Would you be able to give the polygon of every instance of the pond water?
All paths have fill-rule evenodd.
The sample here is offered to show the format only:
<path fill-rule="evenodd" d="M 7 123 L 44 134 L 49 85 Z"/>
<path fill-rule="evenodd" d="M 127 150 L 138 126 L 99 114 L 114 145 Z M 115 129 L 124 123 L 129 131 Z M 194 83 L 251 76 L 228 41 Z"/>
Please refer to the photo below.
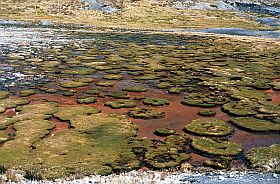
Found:
<path fill-rule="evenodd" d="M 263 107 L 267 104 L 271 107 L 279 105 L 279 95 L 277 85 L 272 82 L 279 77 L 280 48 L 275 46 L 271 43 L 265 43 L 272 49 L 268 51 L 259 47 L 259 43 L 250 44 L 229 39 L 222 40 L 214 36 L 205 36 L 174 34 L 155 34 L 140 32 L 125 32 L 121 30 L 106 32 L 98 30 L 94 31 L 49 27 L 39 27 L 5 26 L 1 25 L 0 30 L 0 88 L 10 92 L 11 96 L 18 96 L 20 91 L 24 89 L 33 89 L 37 94 L 26 97 L 33 104 L 39 104 L 46 101 L 58 102 L 59 106 L 79 105 L 77 100 L 87 97 L 95 97 L 97 102 L 82 105 L 95 107 L 106 113 L 116 113 L 126 115 L 133 107 L 116 109 L 103 105 L 109 101 L 116 100 L 111 93 L 116 92 L 120 93 L 128 87 L 138 86 L 147 89 L 141 92 L 128 91 L 123 98 L 134 100 L 138 108 L 154 108 L 164 113 L 163 118 L 139 119 L 134 116 L 127 117 L 138 126 L 138 137 L 145 138 L 164 140 L 161 136 L 155 135 L 154 131 L 159 128 L 170 128 L 175 129 L 177 133 L 185 133 L 192 137 L 196 137 L 199 135 L 184 131 L 185 125 L 196 119 L 203 117 L 197 114 L 201 110 L 210 109 L 216 113 L 213 118 L 225 121 L 227 125 L 235 131 L 224 137 L 241 145 L 246 152 L 257 146 L 268 146 L 280 142 L 279 130 L 256 132 L 240 128 L 229 123 L 229 119 L 236 116 L 222 110 L 222 106 L 226 103 L 233 103 L 246 100 L 249 105 L 259 100 L 257 107 Z M 234 29 L 209 29 L 202 32 L 210 32 L 231 34 L 259 36 L 268 36 L 272 33 L 267 34 L 256 32 L 245 34 L 246 30 Z M 45 139 L 53 137 L 56 133 L 69 130 L 69 123 L 53 118 L 51 120 L 56 126 Z M 170 104 L 157 106 L 144 103 L 144 98 L 166 99 Z M 191 99 L 192 105 L 181 104 L 184 98 L 193 94 L 203 94 L 202 99 Z M 205 159 L 204 154 L 194 152 L 192 162 L 202 163 Z M 65 87 L 67 83 L 82 84 L 81 86 Z M 280 38 L 279 33 L 273 33 L 272 38 Z M 218 103 L 217 99 L 227 99 L 225 103 Z M 277 121 L 276 117 L 268 117 L 268 121 Z M 260 89 L 264 85 L 267 91 Z M 264 114 L 256 110 L 256 114 Z"/>

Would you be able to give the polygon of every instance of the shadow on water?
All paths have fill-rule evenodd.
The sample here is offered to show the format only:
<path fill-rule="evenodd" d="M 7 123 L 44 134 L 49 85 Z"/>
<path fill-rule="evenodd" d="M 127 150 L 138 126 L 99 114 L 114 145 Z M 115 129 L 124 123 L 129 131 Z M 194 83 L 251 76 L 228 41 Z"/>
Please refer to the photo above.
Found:
<path fill-rule="evenodd" d="M 280 39 L 280 33 L 279 31 L 261 30 L 253 30 L 237 28 L 208 28 L 210 29 L 205 29 L 200 31 L 206 33 L 225 34 L 229 35 L 246 36 L 251 36 L 260 37 L 273 38 Z"/>
<path fill-rule="evenodd" d="M 235 5 L 238 10 L 244 12 L 251 12 L 255 13 L 264 14 L 275 16 L 280 16 L 280 8 L 278 7 L 268 6 L 256 4 L 244 3 L 242 3 L 236 2 Z"/>

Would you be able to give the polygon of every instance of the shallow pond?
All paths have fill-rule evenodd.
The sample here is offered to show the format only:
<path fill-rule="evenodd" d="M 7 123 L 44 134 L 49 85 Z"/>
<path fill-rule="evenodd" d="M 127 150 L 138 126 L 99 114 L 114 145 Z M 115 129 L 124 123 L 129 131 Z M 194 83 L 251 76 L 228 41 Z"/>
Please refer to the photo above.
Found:
<path fill-rule="evenodd" d="M 165 140 L 165 137 L 154 134 L 155 130 L 161 128 L 173 129 L 178 133 L 187 135 L 195 139 L 204 136 L 185 130 L 185 126 L 196 119 L 203 118 L 198 111 L 210 109 L 216 114 L 211 117 L 224 121 L 224 126 L 232 131 L 221 138 L 223 140 L 227 139 L 242 146 L 245 152 L 254 147 L 269 146 L 280 142 L 279 127 L 269 129 L 267 125 L 256 131 L 244 126 L 235 126 L 228 120 L 239 115 L 235 108 L 241 108 L 234 103 L 242 103 L 247 109 L 237 109 L 250 118 L 265 119 L 265 123 L 279 123 L 279 99 L 280 49 L 272 42 L 266 42 L 264 47 L 259 46 L 264 43 L 240 41 L 228 38 L 223 39 L 213 36 L 205 36 L 174 34 L 155 34 L 139 32 L 125 32 L 121 30 L 112 30 L 108 32 L 96 29 L 95 31 L 49 27 L 38 27 L 30 28 L 19 26 L 0 26 L 0 89 L 9 92 L 12 99 L 16 96 L 30 100 L 31 104 L 37 104 L 42 110 L 36 111 L 36 105 L 34 107 L 15 105 L 17 115 L 7 104 L 12 102 L 0 101 L 5 109 L 4 115 L 25 118 L 19 115 L 29 114 L 31 108 L 43 123 L 46 114 L 49 125 L 46 129 L 44 136 L 40 135 L 31 146 L 35 151 L 45 148 L 43 142 L 53 141 L 73 131 L 74 135 L 89 132 L 99 132 L 99 130 L 84 129 L 88 126 L 86 121 L 81 125 L 70 118 L 63 119 L 55 111 L 66 113 L 62 110 L 70 106 L 79 106 L 93 107 L 101 110 L 103 114 L 114 113 L 124 115 L 138 127 L 137 135 L 142 138 Z M 192 164 L 200 166 L 207 158 L 214 158 L 206 152 L 195 150 L 191 146 Z M 15 127 L 9 126 L 6 131 L 15 129 L 24 135 L 28 131 L 16 121 Z M 39 106 L 46 102 L 57 102 L 59 110 L 52 106 L 43 107 Z M 244 151 L 238 156 L 233 158 L 245 165 L 244 158 Z M 209 127 L 210 134 L 204 137 L 211 137 L 211 131 L 219 131 L 218 127 Z M 225 104 L 233 104 L 232 109 L 225 110 Z M 213 32 L 222 33 L 221 30 L 212 29 L 204 32 Z M 117 101 L 115 106 L 106 105 L 112 101 Z M 68 150 L 62 150 L 61 155 L 68 155 Z M 226 33 L 230 33 L 238 30 L 227 29 Z M 16 139 L 7 142 L 13 144 Z M 276 33 L 273 37 L 280 38 Z M 143 109 L 135 112 L 136 108 Z M 104 166 L 108 167 L 107 162 Z"/>

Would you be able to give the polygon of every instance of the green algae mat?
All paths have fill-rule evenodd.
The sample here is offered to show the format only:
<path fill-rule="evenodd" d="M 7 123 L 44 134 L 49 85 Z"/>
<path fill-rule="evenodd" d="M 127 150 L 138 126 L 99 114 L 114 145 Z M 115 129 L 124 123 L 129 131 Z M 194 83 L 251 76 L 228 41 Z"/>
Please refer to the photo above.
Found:
<path fill-rule="evenodd" d="M 105 175 L 147 167 L 155 170 L 170 169 L 178 170 L 183 163 L 194 164 L 197 158 L 203 158 L 200 165 L 210 168 L 221 169 L 236 168 L 234 164 L 237 160 L 243 163 L 243 168 L 264 171 L 279 171 L 279 163 L 280 123 L 279 87 L 280 77 L 280 41 L 257 39 L 247 39 L 181 34 L 153 34 L 135 33 L 119 30 L 111 33 L 80 32 L 54 33 L 65 39 L 61 42 L 52 41 L 44 44 L 35 41 L 24 45 L 12 43 L 6 47 L 0 46 L 3 50 L 1 57 L 0 77 L 10 79 L 1 81 L 0 102 L 0 167 L 23 170 L 38 179 L 53 179 L 70 176 L 81 176 L 95 174 Z M 66 125 L 64 129 L 59 128 L 60 123 Z M 248 142 L 244 139 L 244 135 L 248 137 Z"/>

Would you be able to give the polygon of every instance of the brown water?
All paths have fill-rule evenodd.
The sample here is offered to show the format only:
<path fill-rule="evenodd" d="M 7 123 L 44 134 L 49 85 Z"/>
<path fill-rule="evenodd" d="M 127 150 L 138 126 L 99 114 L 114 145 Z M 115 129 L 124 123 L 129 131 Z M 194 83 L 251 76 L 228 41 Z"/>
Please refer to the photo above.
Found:
<path fill-rule="evenodd" d="M 175 129 L 177 133 L 183 133 L 194 136 L 183 131 L 185 125 L 195 119 L 202 118 L 197 113 L 198 111 L 207 108 L 193 107 L 182 105 L 181 101 L 185 95 L 179 95 L 169 94 L 162 90 L 150 88 L 145 92 L 128 92 L 130 99 L 134 99 L 137 96 L 153 97 L 166 99 L 171 103 L 168 105 L 155 107 L 144 105 L 141 100 L 137 101 L 138 108 L 145 107 L 159 108 L 166 113 L 164 118 L 147 120 L 135 119 L 130 117 L 128 118 L 138 126 L 138 136 L 142 138 L 158 139 L 163 140 L 166 138 L 155 135 L 154 131 L 159 128 L 170 128 Z M 246 152 L 247 151 L 254 147 L 265 146 L 269 146 L 276 143 L 280 143 L 280 138 L 279 134 L 259 134 L 247 132 L 234 127 L 235 131 L 233 135 L 228 138 L 232 141 L 241 144 Z M 90 86 L 85 86 L 87 87 L 77 88 L 78 92 L 74 97 L 67 97 L 57 94 L 36 94 L 29 97 L 32 103 L 40 103 L 45 100 L 57 102 L 60 106 L 69 105 L 77 105 L 76 97 L 82 94 L 81 93 L 93 88 Z M 105 113 L 116 113 L 126 115 L 129 110 L 134 108 L 129 108 L 113 109 L 104 105 L 105 102 L 115 100 L 114 98 L 109 97 L 99 98 L 98 96 L 97 103 L 87 105 L 100 109 Z M 50 119 L 56 126 L 49 136 L 50 137 L 57 133 L 68 129 L 70 125 L 66 122 L 61 122 L 54 118 Z M 212 117 L 228 122 L 230 116 L 222 111 L 220 107 L 210 108 L 215 111 L 216 115 Z M 124 83 L 118 82 L 114 87 L 104 88 L 101 87 L 101 94 L 106 94 L 112 91 L 119 91 L 122 86 L 128 84 L 129 80 Z M 266 92 L 272 97 L 272 102 L 280 104 L 280 91 L 267 90 Z M 199 158 L 197 162 L 201 162 L 201 157 L 193 157 L 193 161 Z"/>
<path fill-rule="evenodd" d="M 55 118 L 52 118 L 49 120 L 55 124 L 55 127 L 50 133 L 47 137 L 49 138 L 60 132 L 64 131 L 68 129 L 69 129 L 69 123 L 61 121 L 59 121 L 59 120 Z"/>

